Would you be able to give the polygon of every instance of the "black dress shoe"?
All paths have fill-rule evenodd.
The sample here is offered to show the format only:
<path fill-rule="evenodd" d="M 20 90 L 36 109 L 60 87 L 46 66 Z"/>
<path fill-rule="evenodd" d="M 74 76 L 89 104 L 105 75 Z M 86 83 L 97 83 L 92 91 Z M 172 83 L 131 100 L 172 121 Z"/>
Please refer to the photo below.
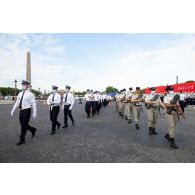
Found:
<path fill-rule="evenodd" d="M 176 144 L 174 140 L 174 138 L 170 138 L 170 143 L 171 141 L 170 146 L 171 147 L 175 149 L 178 149 L 179 148 Z"/>
<path fill-rule="evenodd" d="M 67 128 L 68 126 L 69 125 L 66 125 L 62 126 L 62 128 Z"/>
<path fill-rule="evenodd" d="M 159 133 L 156 132 L 154 126 L 152 129 L 152 134 L 157 135 Z"/>
<path fill-rule="evenodd" d="M 32 133 L 32 137 L 34 137 L 37 130 L 35 127 Z"/>
<path fill-rule="evenodd" d="M 20 145 L 25 144 L 25 141 L 24 140 L 20 140 L 16 145 Z"/>
<path fill-rule="evenodd" d="M 152 132 L 152 127 L 149 127 L 149 135 L 150 135 L 154 134 Z"/>
<path fill-rule="evenodd" d="M 128 124 L 132 123 L 132 120 L 130 118 L 128 121 Z"/>
<path fill-rule="evenodd" d="M 72 126 L 75 126 L 75 122 L 72 122 Z"/>
<path fill-rule="evenodd" d="M 52 135 L 56 134 L 55 131 L 53 131 L 49 134 Z"/>
<path fill-rule="evenodd" d="M 137 124 L 135 125 L 137 130 L 139 130 L 139 125 Z"/>
<path fill-rule="evenodd" d="M 168 135 L 167 133 L 164 137 L 169 141 L 170 141 L 169 133 Z"/>
<path fill-rule="evenodd" d="M 59 130 L 61 125 L 60 122 L 57 126 L 58 131 Z"/>

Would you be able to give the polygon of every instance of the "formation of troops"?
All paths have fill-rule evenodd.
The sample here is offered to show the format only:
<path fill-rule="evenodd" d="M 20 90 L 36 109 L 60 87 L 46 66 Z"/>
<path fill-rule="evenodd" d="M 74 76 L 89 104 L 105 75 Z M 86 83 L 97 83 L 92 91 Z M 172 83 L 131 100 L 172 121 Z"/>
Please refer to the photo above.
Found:
<path fill-rule="evenodd" d="M 174 88 L 171 86 L 167 86 L 165 89 L 166 93 L 162 94 L 157 94 L 155 91 L 155 87 L 150 87 L 150 94 L 144 95 L 140 89 L 140 87 L 136 87 L 134 93 L 131 86 L 127 92 L 126 89 L 121 90 L 120 93 L 115 96 L 116 101 L 116 105 L 119 115 L 129 121 L 127 123 L 132 123 L 134 117 L 135 127 L 138 131 L 140 127 L 140 116 L 143 111 L 143 105 L 145 105 L 148 118 L 148 129 L 149 135 L 157 135 L 156 126 L 158 117 L 161 107 L 164 111 L 165 116 L 168 126 L 167 132 L 164 137 L 170 142 L 170 146 L 175 149 L 179 149 L 175 142 L 175 136 L 177 121 L 179 119 L 179 115 L 182 115 L 185 120 L 184 107 L 181 108 L 181 103 L 180 98 L 183 97 L 183 93 L 178 94 L 173 92 Z"/>
<path fill-rule="evenodd" d="M 92 114 L 92 118 L 95 114 L 99 115 L 100 109 L 103 107 L 101 106 L 105 107 L 109 105 L 111 103 L 112 97 L 107 95 L 104 93 L 100 93 L 99 91 L 95 91 L 87 89 L 87 93 L 85 94 L 84 99 L 86 101 L 85 105 L 85 109 L 87 116 L 87 118 L 90 118 L 91 113 Z"/>
<path fill-rule="evenodd" d="M 162 94 L 157 94 L 155 91 L 155 87 L 150 87 L 150 94 L 144 95 L 141 90 L 140 87 L 136 87 L 135 92 L 131 86 L 127 92 L 126 89 L 121 90 L 115 97 L 117 111 L 121 117 L 126 119 L 129 124 L 133 122 L 135 123 L 135 127 L 138 131 L 140 127 L 140 116 L 143 111 L 143 105 L 145 105 L 147 113 L 148 119 L 148 131 L 150 136 L 157 134 L 156 127 L 161 107 L 164 111 L 165 116 L 168 126 L 167 132 L 164 137 L 169 141 L 172 148 L 177 149 L 178 147 L 175 142 L 176 125 L 180 114 L 185 120 L 184 110 L 181 106 L 181 102 L 183 97 L 181 92 L 181 94 L 174 93 L 174 88 L 171 86 L 167 86 L 165 89 L 166 93 Z M 21 126 L 21 130 L 20 139 L 17 145 L 25 144 L 25 138 L 27 131 L 30 131 L 33 138 L 35 136 L 37 129 L 29 125 L 31 114 L 34 119 L 37 117 L 37 110 L 35 96 L 30 89 L 30 82 L 24 79 L 21 84 L 22 84 L 22 91 L 18 94 L 17 99 L 15 103 L 11 112 L 11 116 L 13 116 L 14 112 L 17 108 L 20 110 L 19 117 L 19 121 Z M 52 86 L 52 92 L 47 99 L 47 104 L 49 108 L 49 112 L 51 123 L 51 135 L 56 134 L 56 128 L 60 130 L 61 124 L 58 120 L 58 116 L 61 109 L 63 110 L 64 116 L 64 124 L 62 128 L 68 128 L 68 118 L 70 118 L 73 127 L 75 123 L 72 113 L 72 109 L 74 105 L 75 101 L 74 95 L 70 91 L 71 87 L 67 85 L 65 88 L 65 93 L 63 96 L 58 93 L 58 86 Z M 98 91 L 88 90 L 84 97 L 85 103 L 85 109 L 87 118 L 93 117 L 99 114 L 102 107 L 106 107 L 111 104 L 112 97 L 104 93 Z"/>

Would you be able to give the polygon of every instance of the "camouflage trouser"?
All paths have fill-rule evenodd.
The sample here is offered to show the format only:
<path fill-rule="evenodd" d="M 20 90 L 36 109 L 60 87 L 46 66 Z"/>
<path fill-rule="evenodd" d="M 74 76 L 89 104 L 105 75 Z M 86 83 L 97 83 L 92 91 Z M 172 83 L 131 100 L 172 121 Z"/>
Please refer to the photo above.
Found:
<path fill-rule="evenodd" d="M 133 109 L 133 105 L 130 103 L 125 103 L 125 111 L 124 112 L 126 117 L 127 115 L 127 119 L 131 119 L 132 121 Z"/>
<path fill-rule="evenodd" d="M 158 116 L 158 108 L 149 108 L 151 109 L 147 109 L 148 121 L 148 127 L 154 127 L 155 129 L 156 125 Z"/>
<path fill-rule="evenodd" d="M 176 127 L 177 121 L 177 113 L 176 112 L 172 112 L 172 114 L 169 114 L 165 113 L 165 117 L 167 121 L 168 125 L 168 132 L 166 133 L 168 133 L 170 138 L 174 138 L 175 136 Z"/>

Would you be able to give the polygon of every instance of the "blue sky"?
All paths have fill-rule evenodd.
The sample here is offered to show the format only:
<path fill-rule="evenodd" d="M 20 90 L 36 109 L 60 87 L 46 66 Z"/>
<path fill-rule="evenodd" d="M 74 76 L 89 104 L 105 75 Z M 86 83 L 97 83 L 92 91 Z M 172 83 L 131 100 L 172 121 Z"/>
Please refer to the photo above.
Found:
<path fill-rule="evenodd" d="M 144 87 L 171 84 L 175 82 L 175 77 L 178 73 L 181 82 L 185 81 L 189 79 L 194 79 L 195 65 L 195 34 L 142 34 L 80 34 L 76 34 L 0 34 L 0 86 L 12 86 L 15 78 L 19 81 L 25 78 L 25 56 L 28 47 L 30 49 L 32 57 L 32 82 L 33 88 L 44 90 L 50 90 L 51 85 L 55 84 L 62 88 L 67 84 L 71 85 L 76 90 L 85 90 L 89 88 L 96 90 L 104 90 L 106 86 L 113 85 L 119 89 L 132 86 L 133 87 L 139 86 Z"/>

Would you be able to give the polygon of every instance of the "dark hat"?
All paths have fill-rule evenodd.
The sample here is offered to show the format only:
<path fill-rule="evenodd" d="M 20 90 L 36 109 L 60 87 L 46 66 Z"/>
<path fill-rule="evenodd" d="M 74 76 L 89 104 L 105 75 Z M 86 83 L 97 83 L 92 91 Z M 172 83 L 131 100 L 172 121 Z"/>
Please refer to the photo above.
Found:
<path fill-rule="evenodd" d="M 71 89 L 71 87 L 67 85 L 64 87 L 67 89 Z"/>
<path fill-rule="evenodd" d="M 140 90 L 140 87 L 136 87 L 136 90 Z"/>
<path fill-rule="evenodd" d="M 172 86 L 168 86 L 164 89 L 167 91 L 172 90 L 174 90 L 174 87 Z"/>
<path fill-rule="evenodd" d="M 27 85 L 25 84 L 30 85 L 30 82 L 27 80 L 22 80 L 21 84 L 23 85 Z"/>
<path fill-rule="evenodd" d="M 132 86 L 131 88 L 130 86 L 129 90 L 133 90 Z"/>
<path fill-rule="evenodd" d="M 122 91 L 126 91 L 125 87 Z"/>
<path fill-rule="evenodd" d="M 57 86 L 53 85 L 52 88 L 53 90 L 57 90 L 59 88 Z"/>
<path fill-rule="evenodd" d="M 89 92 L 91 90 L 88 89 L 85 91 Z"/>
<path fill-rule="evenodd" d="M 151 87 L 150 89 L 149 87 L 150 91 L 155 91 L 157 89 L 155 87 Z"/>

